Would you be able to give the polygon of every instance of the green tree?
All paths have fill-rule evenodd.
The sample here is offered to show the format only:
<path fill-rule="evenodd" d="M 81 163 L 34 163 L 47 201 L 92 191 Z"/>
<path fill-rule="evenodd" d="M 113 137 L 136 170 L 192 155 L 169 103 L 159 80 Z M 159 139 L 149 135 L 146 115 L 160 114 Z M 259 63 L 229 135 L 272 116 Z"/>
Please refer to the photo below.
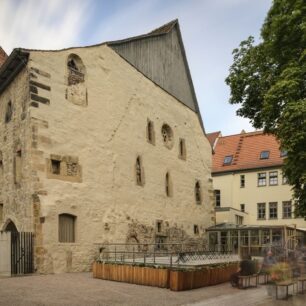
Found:
<path fill-rule="evenodd" d="M 236 114 L 249 119 L 255 128 L 263 128 L 264 132 L 274 134 L 280 142 L 281 150 L 287 151 L 287 157 L 284 162 L 283 170 L 293 188 L 297 213 L 306 219 L 306 193 L 305 189 L 306 169 L 306 36 L 306 0 L 274 0 L 261 29 L 261 39 L 258 44 L 254 44 L 254 38 L 250 36 L 247 40 L 241 42 L 239 48 L 233 50 L 233 63 L 230 69 L 226 82 L 231 88 L 230 104 L 241 104 Z"/>

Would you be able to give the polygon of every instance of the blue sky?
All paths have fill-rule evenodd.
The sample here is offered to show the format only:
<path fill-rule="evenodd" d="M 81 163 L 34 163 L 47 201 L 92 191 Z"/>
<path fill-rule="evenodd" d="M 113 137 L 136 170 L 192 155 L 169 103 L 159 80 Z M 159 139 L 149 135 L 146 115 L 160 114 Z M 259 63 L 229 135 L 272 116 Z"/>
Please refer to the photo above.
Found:
<path fill-rule="evenodd" d="M 258 40 L 261 26 L 272 2 L 271 0 L 144 0 L 19 0 L 0 0 L 0 44 L 8 54 L 16 47 L 44 49 L 55 49 L 73 46 L 82 46 L 144 34 L 164 24 L 173 19 L 178 18 L 190 68 L 206 132 L 221 130 L 223 135 L 235 134 L 244 129 L 249 132 L 253 130 L 247 119 L 240 118 L 235 115 L 237 107 L 229 104 L 229 88 L 224 82 L 232 61 L 232 50 L 238 46 L 241 41 L 253 34 Z"/>

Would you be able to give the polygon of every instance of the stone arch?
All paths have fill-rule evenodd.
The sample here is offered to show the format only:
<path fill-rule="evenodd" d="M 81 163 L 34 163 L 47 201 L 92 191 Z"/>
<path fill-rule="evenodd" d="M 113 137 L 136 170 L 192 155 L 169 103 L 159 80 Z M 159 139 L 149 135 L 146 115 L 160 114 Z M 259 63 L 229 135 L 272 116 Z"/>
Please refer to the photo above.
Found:
<path fill-rule="evenodd" d="M 68 85 L 74 85 L 85 82 L 86 69 L 81 58 L 78 55 L 74 54 L 70 54 L 67 59 L 68 79 Z"/>
<path fill-rule="evenodd" d="M 18 232 L 18 230 L 14 222 L 10 219 L 8 219 L 5 223 L 3 227 L 4 232 L 5 231 L 14 232 Z"/>
<path fill-rule="evenodd" d="M 87 106 L 88 102 L 88 98 L 86 84 L 86 68 L 82 60 L 78 55 L 74 54 L 70 54 L 67 58 L 66 65 L 67 73 L 66 80 L 67 78 L 66 98 L 68 101 L 79 106 Z"/>

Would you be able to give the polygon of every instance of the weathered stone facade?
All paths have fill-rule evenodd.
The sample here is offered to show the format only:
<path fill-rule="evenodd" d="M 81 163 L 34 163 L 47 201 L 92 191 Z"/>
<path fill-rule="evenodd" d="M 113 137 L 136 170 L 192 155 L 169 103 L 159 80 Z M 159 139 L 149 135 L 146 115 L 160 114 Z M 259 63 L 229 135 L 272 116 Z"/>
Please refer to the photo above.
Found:
<path fill-rule="evenodd" d="M 3 50 L 1 46 L 0 47 L 0 68 L 5 61 L 7 57 L 7 55 L 5 51 Z"/>
<path fill-rule="evenodd" d="M 30 51 L 27 65 L 1 95 L 0 149 L 2 154 L 2 184 L 0 188 L 0 201 L 3 205 L 1 229 L 5 229 L 7 223 L 12 220 L 19 231 L 35 231 L 35 264 L 38 272 L 45 273 L 89 270 L 93 259 L 98 253 L 99 245 L 109 242 L 153 243 L 158 239 L 157 222 L 162 223 L 164 242 L 197 240 L 203 242 L 205 238 L 205 229 L 214 223 L 214 213 L 211 174 L 211 148 L 203 132 L 197 113 L 189 108 L 141 73 L 106 44 L 96 46 L 55 51 Z M 74 232 L 72 242 L 59 242 L 59 219 L 61 214 L 73 216 Z M 72 58 L 80 59 L 83 66 L 80 76 L 72 77 L 67 62 Z M 13 118 L 6 124 L 4 119 L 8 101 L 13 103 Z M 165 142 L 162 127 L 166 124 L 172 129 L 171 144 Z M 136 159 L 141 159 L 141 184 L 137 183 Z M 166 193 L 165 180 L 166 172 L 171 176 L 171 193 Z M 153 134 L 148 138 L 148 122 L 152 122 Z M 195 183 L 200 181 L 200 195 L 196 196 Z M 20 172 L 16 172 L 16 153 Z M 21 176 L 19 182 L 15 181 L 14 174 Z"/>

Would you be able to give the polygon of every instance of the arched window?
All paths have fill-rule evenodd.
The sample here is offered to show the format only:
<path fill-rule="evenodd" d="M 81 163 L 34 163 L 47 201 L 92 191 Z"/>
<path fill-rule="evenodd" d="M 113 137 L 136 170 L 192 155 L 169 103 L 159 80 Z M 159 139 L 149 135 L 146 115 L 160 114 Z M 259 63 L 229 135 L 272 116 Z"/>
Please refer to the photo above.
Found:
<path fill-rule="evenodd" d="M 144 184 L 144 177 L 143 173 L 142 162 L 140 157 L 139 155 L 136 159 L 135 171 L 136 173 L 136 184 L 140 186 L 143 186 Z"/>
<path fill-rule="evenodd" d="M 172 183 L 171 179 L 170 174 L 171 173 L 167 172 L 165 178 L 165 189 L 167 197 L 171 197 L 172 195 Z"/>
<path fill-rule="evenodd" d="M 163 139 L 163 141 L 165 145 L 168 149 L 171 149 L 173 146 L 173 132 L 170 126 L 166 124 L 165 123 L 162 127 L 161 131 Z"/>
<path fill-rule="evenodd" d="M 13 102 L 9 101 L 6 108 L 5 117 L 5 123 L 9 123 L 11 121 L 13 113 L 13 108 L 12 103 Z"/>
<path fill-rule="evenodd" d="M 182 160 L 186 160 L 186 146 L 185 141 L 184 139 L 180 139 L 179 144 L 179 158 L 184 159 Z"/>
<path fill-rule="evenodd" d="M 147 126 L 147 139 L 149 143 L 154 144 L 155 144 L 155 136 L 154 127 L 154 123 L 148 119 Z"/>
<path fill-rule="evenodd" d="M 201 204 L 202 199 L 201 192 L 200 182 L 198 181 L 196 181 L 195 186 L 195 196 L 196 204 Z"/>
<path fill-rule="evenodd" d="M 59 242 L 66 242 L 71 243 L 75 242 L 75 229 L 76 217 L 72 215 L 68 214 L 60 214 L 59 217 Z"/>
<path fill-rule="evenodd" d="M 85 80 L 85 67 L 81 59 L 78 55 L 74 54 L 70 54 L 67 60 L 68 76 L 68 85 L 75 85 L 81 83 L 83 83 Z"/>

